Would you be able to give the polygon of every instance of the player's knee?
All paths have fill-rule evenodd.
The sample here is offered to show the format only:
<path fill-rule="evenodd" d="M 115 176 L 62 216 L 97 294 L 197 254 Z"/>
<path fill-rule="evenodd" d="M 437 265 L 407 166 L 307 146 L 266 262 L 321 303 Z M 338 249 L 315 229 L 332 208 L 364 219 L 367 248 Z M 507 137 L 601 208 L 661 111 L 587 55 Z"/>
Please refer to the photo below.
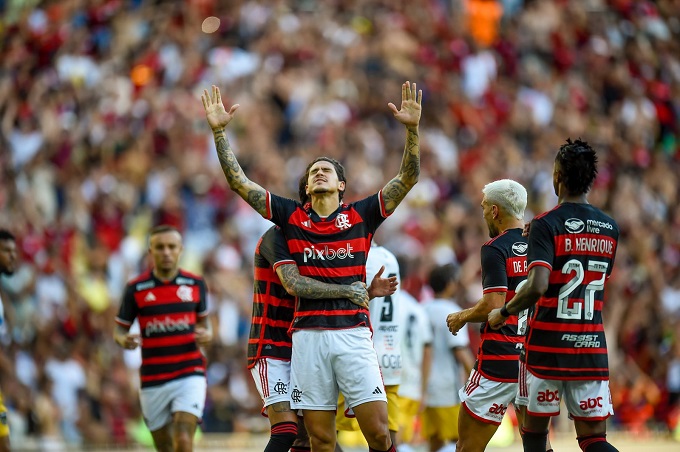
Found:
<path fill-rule="evenodd" d="M 366 437 L 368 443 L 373 449 L 382 450 L 387 450 L 392 443 L 389 431 L 385 425 L 385 429 L 377 429 L 376 431 L 370 432 Z"/>
<path fill-rule="evenodd" d="M 475 444 L 475 441 L 471 441 L 468 437 L 461 436 L 458 440 L 456 444 L 456 452 L 483 452 L 485 449 L 485 445 Z"/>
<path fill-rule="evenodd" d="M 187 452 L 191 452 L 193 449 L 193 437 L 186 432 L 182 432 L 175 436 L 175 451 Z"/>
<path fill-rule="evenodd" d="M 336 438 L 336 433 L 334 430 L 328 431 L 318 428 L 307 429 L 309 437 L 313 449 L 315 444 L 320 445 L 326 445 L 334 443 Z"/>
<path fill-rule="evenodd" d="M 577 440 L 582 451 L 587 452 L 616 452 L 617 450 L 615 447 L 606 441 L 606 434 L 595 434 L 586 436 L 578 437 Z"/>

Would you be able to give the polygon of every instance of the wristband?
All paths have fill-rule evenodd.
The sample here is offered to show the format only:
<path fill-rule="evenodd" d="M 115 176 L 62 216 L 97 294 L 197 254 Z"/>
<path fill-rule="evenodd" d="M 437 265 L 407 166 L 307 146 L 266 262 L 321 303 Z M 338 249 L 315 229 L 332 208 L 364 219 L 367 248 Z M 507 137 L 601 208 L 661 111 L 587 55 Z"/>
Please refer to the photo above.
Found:
<path fill-rule="evenodd" d="M 509 313 L 509 312 L 505 304 L 500 310 L 500 314 L 505 317 L 509 317 L 513 314 Z"/>

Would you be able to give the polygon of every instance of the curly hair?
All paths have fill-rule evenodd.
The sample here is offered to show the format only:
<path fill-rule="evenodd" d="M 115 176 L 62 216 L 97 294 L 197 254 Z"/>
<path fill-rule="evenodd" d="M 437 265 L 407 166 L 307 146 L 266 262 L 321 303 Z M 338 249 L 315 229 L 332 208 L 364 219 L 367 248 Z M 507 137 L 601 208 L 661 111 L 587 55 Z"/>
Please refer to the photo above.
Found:
<path fill-rule="evenodd" d="M 571 195 L 578 195 L 587 193 L 592 186 L 598 173 L 597 166 L 598 161 L 595 150 L 586 142 L 579 139 L 572 141 L 569 137 L 560 148 L 555 159 L 558 164 L 562 178 L 562 182 Z"/>

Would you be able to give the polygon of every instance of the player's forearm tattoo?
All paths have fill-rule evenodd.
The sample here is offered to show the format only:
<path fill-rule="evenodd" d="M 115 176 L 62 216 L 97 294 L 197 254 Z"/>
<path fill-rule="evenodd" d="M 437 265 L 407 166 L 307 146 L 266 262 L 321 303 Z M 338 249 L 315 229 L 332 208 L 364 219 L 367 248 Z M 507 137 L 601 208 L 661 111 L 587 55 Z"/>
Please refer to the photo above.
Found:
<path fill-rule="evenodd" d="M 231 189 L 233 190 L 246 200 L 256 211 L 262 215 L 266 215 L 266 193 L 257 185 L 257 189 L 249 189 L 247 185 L 249 181 L 237 160 L 235 155 L 224 130 L 217 130 L 213 132 L 219 161 L 224 175 Z"/>
<path fill-rule="evenodd" d="M 383 197 L 385 202 L 386 210 L 389 212 L 393 211 L 396 207 L 404 198 L 408 192 L 417 182 L 419 177 L 420 171 L 419 128 L 408 127 L 407 130 L 407 137 L 403 156 L 398 176 L 394 178 L 387 184 L 383 190 Z"/>
<path fill-rule="evenodd" d="M 224 174 L 231 188 L 237 190 L 247 179 L 235 156 L 228 139 L 224 130 L 214 131 L 214 139 L 220 164 Z"/>
<path fill-rule="evenodd" d="M 290 288 L 295 295 L 299 297 L 312 299 L 333 298 L 348 298 L 348 291 L 346 286 L 324 283 L 311 278 L 302 276 L 295 265 L 284 265 L 280 267 L 281 271 L 279 275 L 282 282 L 286 289 Z"/>

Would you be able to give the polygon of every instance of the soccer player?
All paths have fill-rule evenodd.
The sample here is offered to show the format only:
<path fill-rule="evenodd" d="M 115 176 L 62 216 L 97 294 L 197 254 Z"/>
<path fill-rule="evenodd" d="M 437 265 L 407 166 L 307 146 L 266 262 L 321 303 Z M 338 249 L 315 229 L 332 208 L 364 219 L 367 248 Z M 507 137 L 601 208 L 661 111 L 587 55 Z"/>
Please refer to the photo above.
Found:
<path fill-rule="evenodd" d="M 397 294 L 402 319 L 401 324 L 402 373 L 398 392 L 400 415 L 399 413 L 398 448 L 400 452 L 412 450 L 410 445 L 414 437 L 416 416 L 424 409 L 423 404 L 429 378 L 432 360 L 432 327 L 424 307 L 411 295 L 402 289 Z M 399 265 L 403 275 L 404 265 Z"/>
<path fill-rule="evenodd" d="M 523 442 L 525 451 L 545 451 L 549 417 L 558 415 L 562 398 L 574 421 L 579 445 L 584 452 L 601 452 L 618 450 L 606 441 L 606 419 L 613 414 L 609 386 L 609 373 L 606 342 L 602 319 L 605 282 L 611 274 L 620 230 L 614 220 L 587 202 L 587 195 L 597 175 L 597 155 L 586 141 L 568 139 L 559 149 L 554 163 L 553 184 L 558 200 L 558 206 L 532 220 L 528 242 L 528 281 L 504 307 L 490 311 L 488 322 L 492 328 L 500 328 L 521 311 L 535 305 L 535 311 L 529 321 L 525 347 L 529 401 L 523 427 Z"/>
<path fill-rule="evenodd" d="M 366 279 L 366 259 L 372 238 L 380 224 L 394 211 L 418 180 L 420 169 L 419 134 L 418 129 L 421 113 L 422 91 L 416 91 L 416 85 L 407 82 L 402 85 L 401 108 L 388 104 L 395 117 L 406 129 L 406 142 L 399 173 L 377 193 L 354 203 L 342 203 L 346 182 L 343 166 L 334 159 L 323 157 L 313 160 L 305 170 L 306 192 L 311 201 L 304 204 L 272 194 L 247 178 L 236 158 L 224 130 L 238 109 L 238 103 L 227 111 L 222 103 L 219 89 L 213 85 L 212 95 L 205 89 L 202 99 L 208 123 L 212 129 L 219 160 L 230 187 L 263 216 L 281 227 L 288 242 L 288 247 L 302 274 L 328 283 L 347 284 Z M 389 435 L 386 398 L 377 357 L 372 343 L 368 310 L 353 304 L 346 298 L 315 300 L 300 298 L 291 329 L 293 344 L 291 363 L 292 408 L 303 410 L 305 423 L 314 451 L 333 451 L 336 443 L 335 415 L 339 391 L 343 393 L 354 412 L 371 451 L 394 451 Z"/>
<path fill-rule="evenodd" d="M 399 426 L 398 422 L 400 409 L 397 395 L 402 371 L 400 338 L 400 308 L 398 303 L 399 289 L 396 293 L 372 298 L 369 304 L 370 319 L 373 332 L 373 344 L 376 352 L 385 387 L 385 392 L 387 399 L 388 421 L 391 441 L 396 445 L 396 437 Z M 368 255 L 366 267 L 367 281 L 385 270 L 389 277 L 393 277 L 400 283 L 399 265 L 396 256 L 386 248 L 373 242 Z M 353 416 L 339 404 L 336 420 L 337 430 L 358 431 L 359 427 Z"/>
<path fill-rule="evenodd" d="M 448 315 L 447 324 L 450 332 L 455 335 L 468 322 L 482 322 L 480 333 L 481 341 L 473 370 L 466 384 L 459 392 L 463 409 L 459 414 L 458 426 L 459 430 L 458 451 L 484 451 L 501 422 L 506 411 L 515 398 L 518 388 L 518 358 L 524 342 L 523 334 L 527 312 L 525 311 L 514 321 L 509 322 L 498 331 L 493 330 L 485 323 L 491 310 L 502 306 L 513 297 L 517 288 L 526 280 L 527 270 L 526 260 L 527 244 L 522 234 L 524 226 L 524 213 L 527 203 L 527 191 L 522 185 L 512 180 L 504 179 L 489 183 L 483 188 L 482 213 L 492 239 L 481 247 L 481 261 L 483 296 L 473 307 Z M 522 417 L 519 413 L 520 425 Z"/>
<path fill-rule="evenodd" d="M 444 320 L 449 313 L 461 311 L 461 307 L 453 300 L 458 290 L 458 267 L 452 263 L 435 267 L 429 274 L 429 284 L 434 293 L 434 299 L 427 301 L 423 305 L 430 321 L 433 333 L 432 364 L 427 386 L 425 405 L 422 421 L 422 429 L 423 437 L 428 440 L 430 452 L 438 451 L 445 446 L 449 448 L 448 443 L 458 441 L 458 416 L 460 405 L 458 391 L 463 382 L 461 366 L 467 379 L 474 363 L 474 358 L 470 350 L 467 326 L 462 326 L 460 335 L 451 335 Z"/>
<path fill-rule="evenodd" d="M 206 394 L 205 358 L 198 347 L 210 344 L 213 337 L 206 304 L 206 285 L 203 278 L 180 269 L 178 264 L 182 249 L 182 238 L 180 232 L 172 226 L 162 225 L 151 229 L 149 237 L 149 252 L 153 262 L 153 269 L 145 272 L 127 284 L 116 320 L 117 324 L 114 334 L 115 341 L 123 348 L 131 350 L 141 346 L 142 362 L 140 371 L 141 381 L 140 399 L 143 416 L 153 438 L 156 449 L 160 451 L 191 451 L 197 422 L 202 418 Z M 133 334 L 128 331 L 135 318 L 139 320 L 141 335 Z"/>
<path fill-rule="evenodd" d="M 348 285 L 328 284 L 301 275 L 290 253 L 283 232 L 275 225 L 263 234 L 256 247 L 254 259 L 254 290 L 252 319 L 247 353 L 248 365 L 263 402 L 271 427 L 270 439 L 264 452 L 286 452 L 293 446 L 306 446 L 307 440 L 306 435 L 296 442 L 298 434 L 298 416 L 290 407 L 290 362 L 292 342 L 288 333 L 293 317 L 296 297 L 316 298 L 347 298 L 356 305 L 366 307 L 372 295 L 389 296 L 396 290 L 397 277 L 381 278 L 385 268 L 378 269 L 368 291 L 361 281 Z"/>
<path fill-rule="evenodd" d="M 0 275 L 12 275 L 16 269 L 17 255 L 16 241 L 14 235 L 5 229 L 0 229 Z M 3 401 L 2 395 L 0 392 L 0 452 L 10 451 L 10 443 L 8 419 L 8 413 Z M 0 296 L 0 327 L 4 327 L 4 308 L 2 300 Z"/>

